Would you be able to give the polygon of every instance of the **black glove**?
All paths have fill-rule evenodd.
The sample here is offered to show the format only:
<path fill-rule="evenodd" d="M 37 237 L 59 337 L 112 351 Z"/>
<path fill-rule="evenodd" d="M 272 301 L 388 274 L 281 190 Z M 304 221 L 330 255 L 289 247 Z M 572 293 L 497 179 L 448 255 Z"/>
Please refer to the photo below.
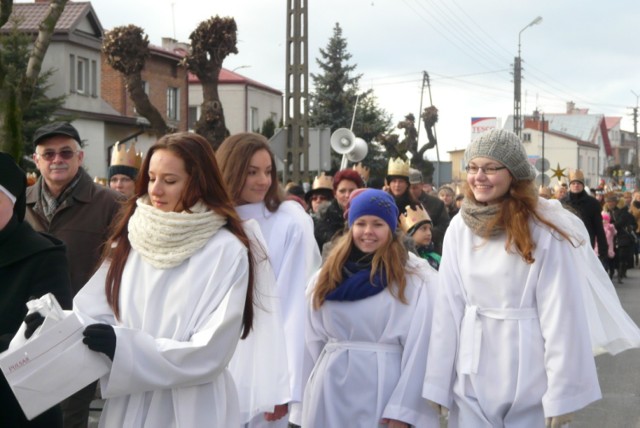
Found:
<path fill-rule="evenodd" d="M 84 337 L 83 342 L 85 344 L 92 350 L 97 352 L 101 352 L 108 356 L 113 362 L 116 346 L 116 337 L 114 329 L 111 325 L 105 324 L 94 324 L 87 326 L 83 332 Z"/>
<path fill-rule="evenodd" d="M 27 315 L 24 319 L 26 325 L 25 334 L 24 332 L 25 338 L 29 339 L 33 334 L 37 328 L 41 326 L 45 319 L 39 312 L 35 312 Z"/>

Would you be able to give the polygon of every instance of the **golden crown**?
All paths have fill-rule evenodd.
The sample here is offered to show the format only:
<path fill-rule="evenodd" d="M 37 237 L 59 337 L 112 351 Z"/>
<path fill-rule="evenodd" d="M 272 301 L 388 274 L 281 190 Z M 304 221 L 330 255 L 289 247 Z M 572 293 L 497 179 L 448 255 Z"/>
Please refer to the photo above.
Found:
<path fill-rule="evenodd" d="M 112 152 L 111 161 L 111 165 L 122 165 L 131 167 L 135 168 L 139 170 L 141 166 L 142 162 L 142 153 L 136 153 L 135 148 L 135 143 L 132 143 L 129 149 L 126 149 L 126 145 L 116 142 L 113 148 Z"/>
<path fill-rule="evenodd" d="M 406 233 L 417 224 L 423 222 L 427 221 L 431 223 L 431 219 L 428 213 L 424 210 L 422 206 L 418 205 L 416 210 L 412 209 L 408 204 L 405 208 L 406 212 L 400 215 L 400 225 L 403 231 Z"/>
<path fill-rule="evenodd" d="M 404 160 L 399 157 L 397 158 L 390 158 L 388 165 L 387 175 L 392 176 L 390 175 L 409 177 L 410 161 L 408 160 Z"/>
<path fill-rule="evenodd" d="M 333 177 L 331 176 L 326 176 L 324 172 L 322 172 L 320 176 L 316 176 L 315 178 L 312 186 L 312 190 L 321 189 L 328 189 L 333 190 Z"/>
<path fill-rule="evenodd" d="M 370 176 L 370 168 L 362 165 L 362 163 L 357 163 L 359 164 L 353 165 L 353 170 L 354 170 L 360 175 L 363 180 L 363 181 L 367 182 Z"/>

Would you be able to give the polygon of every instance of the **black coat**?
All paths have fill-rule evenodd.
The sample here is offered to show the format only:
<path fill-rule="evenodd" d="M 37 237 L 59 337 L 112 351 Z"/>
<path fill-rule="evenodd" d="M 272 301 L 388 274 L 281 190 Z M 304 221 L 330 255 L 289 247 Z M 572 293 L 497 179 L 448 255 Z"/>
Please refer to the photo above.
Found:
<path fill-rule="evenodd" d="M 26 302 L 32 297 L 38 298 L 49 292 L 54 294 L 64 309 L 71 309 L 72 304 L 70 278 L 68 273 L 65 246 L 61 241 L 51 236 L 35 232 L 27 222 L 18 222 L 14 217 L 0 233 L 0 352 L 7 349 L 11 340 L 19 328 L 27 312 Z M 3 376 L 0 380 L 0 427 L 53 427 L 62 426 L 62 417 L 60 409 L 56 406 L 31 421 L 27 421 Z"/>
<path fill-rule="evenodd" d="M 333 199 L 327 204 L 321 207 L 313 218 L 314 222 L 314 234 L 321 253 L 325 243 L 329 241 L 337 234 L 341 234 L 345 229 L 346 222 L 343 216 L 343 211 L 338 203 L 337 199 Z"/>
<path fill-rule="evenodd" d="M 432 233 L 433 237 L 432 240 L 434 244 L 435 250 L 438 254 L 442 254 L 442 246 L 445 234 L 451 220 L 447 209 L 443 201 L 438 198 L 423 191 L 419 198 L 420 202 L 430 216 L 433 226 Z"/>
<path fill-rule="evenodd" d="M 600 203 L 593 197 L 587 194 L 583 189 L 580 193 L 569 192 L 567 196 L 561 201 L 565 206 L 570 208 L 573 212 L 581 218 L 589 234 L 592 249 L 597 241 L 600 260 L 607 259 L 608 246 L 604 230 L 601 213 L 602 209 Z"/>

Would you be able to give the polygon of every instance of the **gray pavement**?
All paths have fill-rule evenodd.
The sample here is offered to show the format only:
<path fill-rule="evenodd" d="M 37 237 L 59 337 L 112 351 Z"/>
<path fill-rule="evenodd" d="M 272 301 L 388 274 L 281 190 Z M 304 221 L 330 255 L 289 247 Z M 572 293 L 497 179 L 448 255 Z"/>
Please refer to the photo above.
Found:
<path fill-rule="evenodd" d="M 570 427 L 589 428 L 640 428 L 640 349 L 633 349 L 614 356 L 606 354 L 596 357 L 596 363 L 603 399 L 591 405 L 577 413 L 575 421 Z M 635 322 L 640 326 L 640 270 L 636 268 L 628 271 L 628 278 L 623 280 L 623 284 L 619 285 L 614 281 L 621 302 L 624 308 Z"/>

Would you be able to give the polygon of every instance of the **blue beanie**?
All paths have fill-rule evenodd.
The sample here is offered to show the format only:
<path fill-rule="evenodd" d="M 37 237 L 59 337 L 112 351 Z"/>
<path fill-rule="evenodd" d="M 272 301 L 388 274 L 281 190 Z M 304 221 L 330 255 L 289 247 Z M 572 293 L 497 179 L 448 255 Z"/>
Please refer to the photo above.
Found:
<path fill-rule="evenodd" d="M 393 196 L 384 191 L 376 189 L 368 189 L 357 195 L 349 204 L 348 223 L 350 228 L 359 217 L 366 215 L 371 215 L 376 216 L 384 220 L 389 226 L 392 232 L 396 230 L 398 221 L 399 212 Z"/>

